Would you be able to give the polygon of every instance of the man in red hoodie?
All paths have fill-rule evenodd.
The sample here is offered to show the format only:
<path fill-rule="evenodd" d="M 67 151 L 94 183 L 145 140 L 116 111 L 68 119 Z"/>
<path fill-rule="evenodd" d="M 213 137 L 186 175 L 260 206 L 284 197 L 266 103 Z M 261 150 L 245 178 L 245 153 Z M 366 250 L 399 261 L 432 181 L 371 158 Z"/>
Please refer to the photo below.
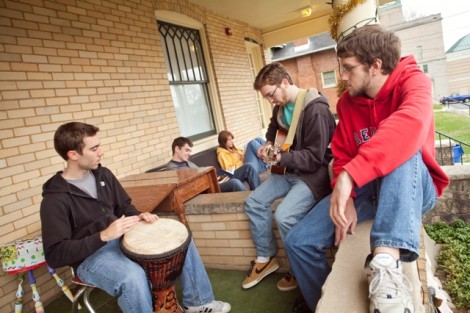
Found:
<path fill-rule="evenodd" d="M 371 253 L 366 262 L 370 277 L 370 313 L 414 313 L 409 283 L 402 273 L 402 261 L 409 262 L 417 260 L 422 215 L 432 209 L 437 199 L 449 183 L 449 179 L 434 159 L 434 123 L 430 80 L 419 68 L 413 56 L 400 58 L 401 43 L 398 37 L 376 25 L 357 28 L 337 45 L 337 52 L 341 69 L 341 77 L 347 89 L 337 103 L 338 125 L 332 140 L 333 164 L 332 194 L 321 201 L 288 233 L 284 242 L 290 264 L 309 309 L 314 311 L 321 294 L 321 288 L 330 271 L 326 260 L 325 249 L 341 243 L 349 232 L 353 234 L 357 223 L 369 219 L 374 219 L 370 237 Z"/>

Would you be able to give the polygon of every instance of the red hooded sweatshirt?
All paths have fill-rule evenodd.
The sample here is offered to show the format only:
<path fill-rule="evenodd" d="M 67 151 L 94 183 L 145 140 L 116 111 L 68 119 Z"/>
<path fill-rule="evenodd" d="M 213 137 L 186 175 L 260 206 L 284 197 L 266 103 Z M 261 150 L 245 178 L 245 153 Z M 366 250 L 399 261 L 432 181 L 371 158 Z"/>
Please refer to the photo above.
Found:
<path fill-rule="evenodd" d="M 348 91 L 344 92 L 337 103 L 337 111 L 339 122 L 332 140 L 332 149 L 334 157 L 332 186 L 333 187 L 340 172 L 344 169 L 351 175 L 357 186 L 361 187 L 379 177 L 385 176 L 408 160 L 421 149 L 423 160 L 432 177 L 438 196 L 442 194 L 443 190 L 449 183 L 449 178 L 435 160 L 435 133 L 433 111 L 433 102 L 431 94 L 431 83 L 429 79 L 419 68 L 413 56 L 403 57 L 373 100 L 363 96 L 351 97 Z"/>

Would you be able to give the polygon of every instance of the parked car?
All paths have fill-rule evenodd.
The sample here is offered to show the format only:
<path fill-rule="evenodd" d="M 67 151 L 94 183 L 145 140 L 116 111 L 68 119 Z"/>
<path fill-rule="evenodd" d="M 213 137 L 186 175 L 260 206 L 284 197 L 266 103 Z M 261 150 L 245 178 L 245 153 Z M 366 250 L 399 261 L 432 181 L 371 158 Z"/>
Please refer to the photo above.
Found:
<path fill-rule="evenodd" d="M 470 94 L 468 94 L 462 95 L 458 93 L 454 93 L 449 96 L 441 98 L 440 101 L 441 104 L 457 103 L 459 102 L 466 103 L 470 102 Z"/>

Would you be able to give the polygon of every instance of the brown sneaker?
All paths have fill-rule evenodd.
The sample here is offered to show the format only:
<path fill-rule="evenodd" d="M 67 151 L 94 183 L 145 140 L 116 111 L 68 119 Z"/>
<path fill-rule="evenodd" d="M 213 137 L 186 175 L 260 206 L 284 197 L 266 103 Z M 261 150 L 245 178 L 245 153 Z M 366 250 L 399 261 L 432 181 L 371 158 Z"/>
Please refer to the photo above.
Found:
<path fill-rule="evenodd" d="M 277 261 L 274 257 L 270 257 L 269 261 L 265 263 L 257 263 L 254 261 L 251 262 L 251 265 L 246 277 L 242 284 L 242 288 L 247 289 L 252 287 L 259 283 L 263 278 L 272 273 L 280 267 Z"/>
<path fill-rule="evenodd" d="M 288 291 L 293 290 L 297 288 L 297 281 L 295 277 L 289 272 L 287 272 L 281 279 L 277 284 L 277 288 L 281 291 Z"/>

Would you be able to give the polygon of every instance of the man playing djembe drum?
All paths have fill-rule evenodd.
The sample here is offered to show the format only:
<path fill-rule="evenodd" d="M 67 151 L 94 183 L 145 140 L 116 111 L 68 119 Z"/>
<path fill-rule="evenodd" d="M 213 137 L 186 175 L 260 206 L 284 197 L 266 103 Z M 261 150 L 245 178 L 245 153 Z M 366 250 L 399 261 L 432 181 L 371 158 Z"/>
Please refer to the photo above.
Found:
<path fill-rule="evenodd" d="M 103 154 L 97 134 L 99 127 L 79 122 L 71 122 L 58 127 L 54 137 L 54 146 L 59 155 L 67 161 L 67 167 L 53 176 L 43 185 L 43 198 L 40 209 L 44 250 L 47 263 L 53 267 L 72 266 L 79 277 L 85 282 L 93 285 L 118 298 L 118 303 L 123 312 L 146 313 L 153 312 L 152 296 L 146 274 L 142 267 L 123 254 L 119 242 L 120 238 L 141 221 L 152 223 L 157 222 L 158 218 L 155 214 L 139 212 L 131 203 L 130 198 L 111 171 L 99 164 Z M 214 294 L 208 277 L 194 242 L 190 241 L 181 275 L 184 312 L 229 312 L 231 308 L 229 303 L 214 300 Z"/>

